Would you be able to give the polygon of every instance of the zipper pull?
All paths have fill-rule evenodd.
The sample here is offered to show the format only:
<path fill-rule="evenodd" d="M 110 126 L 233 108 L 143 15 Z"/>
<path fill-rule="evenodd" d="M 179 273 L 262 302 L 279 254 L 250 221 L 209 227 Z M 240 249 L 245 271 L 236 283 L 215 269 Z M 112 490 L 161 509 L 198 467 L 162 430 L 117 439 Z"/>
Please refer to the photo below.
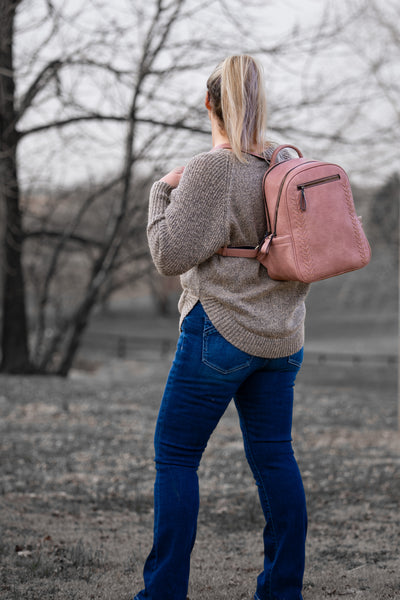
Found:
<path fill-rule="evenodd" d="M 301 195 L 300 204 L 300 208 L 302 211 L 306 211 L 307 204 L 306 201 L 304 186 L 301 186 Z"/>

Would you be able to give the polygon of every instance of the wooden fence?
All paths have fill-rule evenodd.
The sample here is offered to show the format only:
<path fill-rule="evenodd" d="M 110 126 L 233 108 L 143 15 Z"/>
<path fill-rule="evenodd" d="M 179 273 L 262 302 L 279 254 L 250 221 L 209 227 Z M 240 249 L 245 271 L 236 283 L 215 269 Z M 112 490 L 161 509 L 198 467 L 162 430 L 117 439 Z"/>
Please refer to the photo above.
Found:
<path fill-rule="evenodd" d="M 163 359 L 171 357 L 175 350 L 177 340 L 167 337 L 123 335 L 115 333 L 97 332 L 88 332 L 84 337 L 81 349 L 81 354 L 86 356 L 90 355 L 94 356 L 102 355 L 110 358 L 131 359 L 142 361 L 157 358 Z M 382 353 L 376 354 L 356 352 L 315 351 L 306 347 L 304 357 L 306 364 L 360 364 L 368 364 L 392 366 L 397 367 L 398 358 L 396 354 Z"/>

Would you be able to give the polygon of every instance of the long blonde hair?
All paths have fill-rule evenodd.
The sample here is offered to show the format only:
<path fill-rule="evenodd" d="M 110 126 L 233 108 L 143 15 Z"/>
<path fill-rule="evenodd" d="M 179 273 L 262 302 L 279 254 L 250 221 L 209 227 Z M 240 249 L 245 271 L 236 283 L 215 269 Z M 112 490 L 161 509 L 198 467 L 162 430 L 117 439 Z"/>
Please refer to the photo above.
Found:
<path fill-rule="evenodd" d="M 265 145 L 266 125 L 266 99 L 263 75 L 261 67 L 255 59 L 248 55 L 235 55 L 227 58 L 218 65 L 207 81 L 207 86 L 212 110 L 219 120 L 229 140 L 233 152 L 241 162 L 246 162 L 241 151 L 248 151 L 254 147 L 259 151 L 263 150 Z"/>

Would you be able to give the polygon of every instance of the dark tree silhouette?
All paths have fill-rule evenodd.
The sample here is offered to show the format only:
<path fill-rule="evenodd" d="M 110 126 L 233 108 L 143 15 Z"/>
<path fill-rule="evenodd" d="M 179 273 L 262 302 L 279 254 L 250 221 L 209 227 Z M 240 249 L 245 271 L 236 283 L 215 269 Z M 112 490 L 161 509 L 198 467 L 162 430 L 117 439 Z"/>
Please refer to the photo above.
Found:
<path fill-rule="evenodd" d="M 19 202 L 20 197 L 16 157 L 18 140 L 18 134 L 16 129 L 17 117 L 15 106 L 15 89 L 13 59 L 14 18 L 18 4 L 17 0 L 0 0 L 0 157 L 0 201 L 5 207 L 5 222 L 3 267 L 2 340 L 2 357 L 1 370 L 13 373 L 26 373 L 32 370 L 29 355 L 24 280 L 22 262 L 22 246 L 23 242 L 22 217 Z"/>

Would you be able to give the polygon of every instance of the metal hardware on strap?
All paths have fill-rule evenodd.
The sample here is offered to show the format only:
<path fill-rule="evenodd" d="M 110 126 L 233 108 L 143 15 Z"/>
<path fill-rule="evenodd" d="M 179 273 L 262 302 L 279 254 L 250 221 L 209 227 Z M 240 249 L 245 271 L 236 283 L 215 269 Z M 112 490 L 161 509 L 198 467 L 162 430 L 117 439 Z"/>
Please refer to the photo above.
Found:
<path fill-rule="evenodd" d="M 261 243 L 259 247 L 259 252 L 262 254 L 267 255 L 269 252 L 273 238 L 276 237 L 276 233 L 271 233 L 267 235 L 266 235 L 264 239 Z"/>

